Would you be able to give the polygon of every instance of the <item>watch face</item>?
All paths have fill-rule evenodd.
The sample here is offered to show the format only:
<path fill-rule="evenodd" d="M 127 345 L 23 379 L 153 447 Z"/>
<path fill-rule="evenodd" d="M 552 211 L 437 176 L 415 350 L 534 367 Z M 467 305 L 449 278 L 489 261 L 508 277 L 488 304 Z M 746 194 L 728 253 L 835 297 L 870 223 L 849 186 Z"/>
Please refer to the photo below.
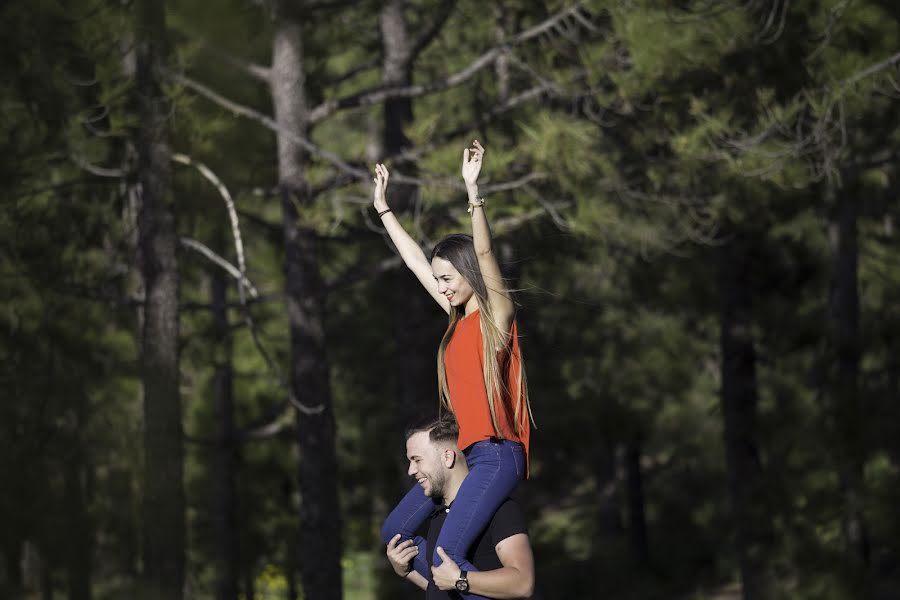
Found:
<path fill-rule="evenodd" d="M 468 581 L 465 579 L 460 579 L 456 581 L 455 586 L 458 591 L 463 592 L 468 591 L 469 587 Z"/>

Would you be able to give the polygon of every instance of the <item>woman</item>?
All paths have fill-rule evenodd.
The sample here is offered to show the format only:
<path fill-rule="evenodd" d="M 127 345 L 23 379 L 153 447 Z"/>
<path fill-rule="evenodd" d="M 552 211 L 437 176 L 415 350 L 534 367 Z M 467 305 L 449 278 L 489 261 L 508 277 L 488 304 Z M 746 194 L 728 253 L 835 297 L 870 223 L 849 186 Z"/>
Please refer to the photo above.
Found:
<path fill-rule="evenodd" d="M 466 457 L 470 471 L 451 506 L 437 543 L 462 569 L 458 590 L 466 592 L 465 572 L 475 570 L 464 556 L 499 506 L 526 475 L 531 415 L 515 320 L 515 306 L 506 287 L 492 245 L 490 229 L 484 211 L 484 200 L 478 196 L 477 180 L 485 150 L 477 140 L 463 152 L 462 175 L 466 185 L 473 235 L 453 234 L 440 241 L 432 251 L 430 261 L 392 213 L 385 196 L 389 174 L 383 163 L 375 166 L 374 207 L 406 265 L 449 316 L 449 325 L 439 347 L 437 365 L 441 405 L 453 412 L 459 425 L 458 445 Z M 411 539 L 422 549 L 425 541 L 414 534 L 435 507 L 423 490 L 424 481 L 413 487 L 389 516 L 381 531 L 386 544 L 398 532 L 402 540 Z M 422 550 L 413 562 L 413 568 L 430 581 L 431 577 Z M 443 562 L 434 548 L 433 565 Z M 477 599 L 482 597 L 463 593 L 466 598 Z"/>

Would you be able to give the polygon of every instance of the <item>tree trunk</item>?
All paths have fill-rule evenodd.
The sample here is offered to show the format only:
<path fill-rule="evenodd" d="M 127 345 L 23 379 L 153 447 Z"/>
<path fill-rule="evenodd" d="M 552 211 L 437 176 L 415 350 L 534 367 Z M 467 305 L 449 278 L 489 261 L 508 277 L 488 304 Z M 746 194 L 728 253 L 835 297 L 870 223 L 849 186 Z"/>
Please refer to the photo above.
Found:
<path fill-rule="evenodd" d="M 178 327 L 178 280 L 174 216 L 170 205 L 171 169 L 167 119 L 170 113 L 169 104 L 158 79 L 159 70 L 166 58 L 163 4 L 152 0 L 140 0 L 137 4 L 136 37 L 136 87 L 140 125 L 137 132 L 138 173 L 141 189 L 141 207 L 138 217 L 139 243 L 145 299 L 142 344 L 142 376 L 144 395 L 144 435 L 145 469 L 143 517 L 143 591 L 151 598 L 181 599 L 184 581 L 185 539 L 181 406 L 179 394 Z"/>
<path fill-rule="evenodd" d="M 439 339 L 440 325 L 433 301 L 415 277 L 407 269 L 403 268 L 387 274 L 392 296 L 390 304 L 392 332 L 396 345 L 394 364 L 398 384 L 397 393 L 397 410 L 391 412 L 393 420 L 386 435 L 390 439 L 396 439 L 399 448 L 402 443 L 404 429 L 416 421 L 428 416 L 437 416 L 438 410 L 436 370 L 436 351 Z M 386 86 L 412 85 L 413 43 L 404 14 L 405 0 L 389 0 L 381 6 L 380 24 L 383 49 L 382 84 Z M 381 145 L 386 156 L 395 156 L 412 145 L 404 130 L 413 120 L 412 100 L 408 98 L 395 98 L 384 101 L 384 118 Z M 399 599 L 421 597 L 421 591 L 398 579 L 390 569 L 378 571 L 379 596 Z M 392 184 L 389 193 L 390 206 L 397 215 L 410 212 L 414 207 L 419 191 L 417 186 L 409 184 Z M 400 471 L 386 464 L 381 472 L 389 474 L 386 489 L 389 496 L 399 498 L 410 486 L 409 478 L 397 478 L 392 475 Z M 398 161 L 393 165 L 394 171 L 410 176 L 417 176 L 417 164 L 409 161 Z"/>
<path fill-rule="evenodd" d="M 8 590 L 12 593 L 13 597 L 18 597 L 23 591 L 23 575 L 21 566 L 22 562 L 22 558 L 21 554 L 23 545 L 19 536 L 14 534 L 10 536 L 10 532 L 5 533 L 9 536 L 2 538 L 3 547 L 0 549 L 5 565 L 4 573 L 5 579 L 0 580 L 0 591 Z"/>
<path fill-rule="evenodd" d="M 640 462 L 641 456 L 641 444 L 640 439 L 634 438 L 626 445 L 624 459 L 625 467 L 628 510 L 629 535 L 636 564 L 640 567 L 647 568 L 650 564 L 650 554 L 646 523 L 645 504 L 643 485 L 643 479 Z"/>
<path fill-rule="evenodd" d="M 88 497 L 85 474 L 88 467 L 83 462 L 83 451 L 79 449 L 67 460 L 65 478 L 65 490 L 67 518 L 69 526 L 69 535 L 66 540 L 66 574 L 69 600 L 91 600 L 91 586 L 92 559 L 94 546 L 90 520 L 87 513 Z"/>
<path fill-rule="evenodd" d="M 51 562 L 45 558 L 40 563 L 40 596 L 41 600 L 54 600 L 54 595 L 53 566 Z M 41 555 L 46 557 L 46 552 Z"/>
<path fill-rule="evenodd" d="M 720 268 L 722 382 L 721 399 L 723 412 L 728 494 L 731 504 L 735 540 L 741 575 L 744 600 L 769 600 L 775 596 L 769 556 L 772 544 L 772 531 L 764 495 L 763 471 L 758 449 L 756 426 L 757 393 L 755 348 L 752 333 L 750 261 L 746 240 L 736 239 L 727 242 L 722 246 Z"/>
<path fill-rule="evenodd" d="M 617 459 L 618 451 L 617 447 L 608 443 L 596 443 L 594 461 L 598 490 L 596 525 L 596 535 L 602 538 L 619 540 L 623 537 L 624 529 L 622 517 L 623 511 L 616 493 L 618 485 L 618 468 Z"/>
<path fill-rule="evenodd" d="M 298 557 L 304 596 L 308 600 L 339 600 L 342 596 L 341 567 L 341 521 L 338 502 L 334 415 L 330 396 L 328 363 L 326 357 L 322 284 L 318 263 L 317 235 L 302 222 L 297 208 L 310 203 L 305 177 L 306 156 L 301 146 L 284 134 L 279 134 L 277 139 L 280 194 L 284 221 L 285 279 L 291 350 L 290 385 L 296 399 L 314 411 L 297 411 L 297 440 L 299 448 L 298 482 L 300 501 Z M 305 136 L 309 131 L 305 96 L 301 22 L 287 2 L 273 2 L 275 25 L 270 83 L 276 121 L 281 129 Z"/>
<path fill-rule="evenodd" d="M 216 600 L 238 600 L 239 547 L 237 499 L 235 480 L 237 468 L 237 451 L 234 428 L 232 345 L 227 306 L 227 288 L 229 281 L 222 270 L 217 269 L 212 274 L 211 289 L 213 312 L 213 325 L 215 333 L 215 367 L 213 383 L 216 428 L 215 465 L 215 479 L 213 505 L 217 569 Z M 225 236 L 219 235 L 220 243 Z"/>
<path fill-rule="evenodd" d="M 393 331 L 393 337 L 397 345 L 395 360 L 399 386 L 398 391 L 399 409 L 396 413 L 398 420 L 396 431 L 392 434 L 400 441 L 404 429 L 413 422 L 429 415 L 437 415 L 436 351 L 440 335 L 439 315 L 433 301 L 415 277 L 406 268 L 392 272 L 389 276 L 393 299 L 391 303 Z M 383 4 L 380 17 L 384 59 L 381 83 L 387 87 L 412 85 L 413 43 L 404 15 L 405 0 L 391 0 Z M 411 146 L 404 129 L 413 121 L 412 101 L 408 98 L 393 98 L 384 102 L 383 148 L 387 156 L 394 156 Z M 390 192 L 390 205 L 397 214 L 409 212 L 414 207 L 419 191 L 417 186 L 409 184 L 392 184 Z M 398 161 L 394 168 L 407 176 L 416 176 L 418 170 L 414 162 Z M 408 486 L 407 480 L 400 486 L 405 490 Z"/>
<path fill-rule="evenodd" d="M 254 573 L 251 567 L 248 566 L 243 574 L 243 596 L 244 600 L 255 600 L 255 586 Z"/>
<path fill-rule="evenodd" d="M 843 526 L 845 542 L 850 556 L 857 565 L 867 565 L 870 557 L 869 542 L 863 512 L 863 466 L 865 455 L 859 397 L 860 348 L 858 278 L 858 246 L 857 235 L 858 203 L 850 196 L 851 190 L 842 187 L 835 196 L 834 214 L 830 227 L 830 237 L 832 253 L 832 282 L 830 298 L 830 328 L 835 363 L 830 387 L 833 398 L 833 412 L 839 449 L 839 471 L 844 502 L 843 513 Z"/>
<path fill-rule="evenodd" d="M 117 506 L 111 517 L 111 534 L 115 542 L 112 556 L 102 558 L 101 562 L 110 562 L 114 565 L 113 569 L 123 573 L 130 577 L 138 577 L 137 567 L 140 552 L 139 547 L 140 543 L 136 515 L 133 508 L 136 504 L 134 494 L 134 474 L 130 471 L 120 468 L 111 468 L 108 479 L 108 496 L 116 500 Z"/>
<path fill-rule="evenodd" d="M 510 84 L 510 56 L 509 52 L 503 52 L 497 59 L 494 66 L 497 90 L 497 101 L 502 102 L 507 100 L 509 96 Z M 505 42 L 509 34 L 509 22 L 510 20 L 509 9 L 502 0 L 494 3 L 493 9 L 495 42 L 501 44 Z"/>

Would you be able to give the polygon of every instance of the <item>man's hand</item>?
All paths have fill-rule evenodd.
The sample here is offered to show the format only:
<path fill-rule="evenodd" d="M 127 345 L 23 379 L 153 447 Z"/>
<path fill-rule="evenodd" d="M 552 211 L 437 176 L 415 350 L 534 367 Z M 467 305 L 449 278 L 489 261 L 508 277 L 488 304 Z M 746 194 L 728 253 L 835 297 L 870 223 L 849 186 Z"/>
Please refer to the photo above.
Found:
<path fill-rule="evenodd" d="M 412 562 L 418 553 L 418 547 L 413 544 L 412 540 L 407 540 L 397 544 L 400 538 L 400 534 L 396 534 L 390 541 L 387 546 L 386 553 L 388 559 L 393 569 L 398 576 L 406 578 L 413 569 Z"/>
<path fill-rule="evenodd" d="M 441 590 L 456 590 L 455 585 L 460 576 L 461 570 L 459 566 L 451 559 L 441 547 L 437 547 L 437 552 L 443 562 L 439 567 L 432 567 L 432 579 L 436 586 Z"/>

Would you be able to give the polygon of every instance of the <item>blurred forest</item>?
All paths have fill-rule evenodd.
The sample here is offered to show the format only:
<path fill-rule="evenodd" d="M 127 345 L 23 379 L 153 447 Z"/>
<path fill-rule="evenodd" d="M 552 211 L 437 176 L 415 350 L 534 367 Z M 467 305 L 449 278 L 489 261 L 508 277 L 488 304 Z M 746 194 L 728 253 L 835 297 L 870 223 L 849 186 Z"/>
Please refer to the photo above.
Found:
<path fill-rule="evenodd" d="M 537 429 L 532 438 L 532 478 L 521 487 L 543 596 L 552 599 L 900 599 L 900 172 L 900 4 L 894 0 L 629 0 L 589 1 L 471 0 L 11 0 L 1 4 L 0 388 L 0 598 L 410 600 L 423 594 L 392 574 L 377 534 L 380 522 L 408 487 L 402 432 L 409 421 L 437 412 L 435 356 L 447 319 L 398 260 L 371 208 L 373 164 L 383 161 L 391 168 L 390 205 L 427 248 L 448 232 L 470 230 L 459 166 L 463 148 L 477 137 L 488 148 L 480 185 L 505 267 L 515 285 Z"/>

